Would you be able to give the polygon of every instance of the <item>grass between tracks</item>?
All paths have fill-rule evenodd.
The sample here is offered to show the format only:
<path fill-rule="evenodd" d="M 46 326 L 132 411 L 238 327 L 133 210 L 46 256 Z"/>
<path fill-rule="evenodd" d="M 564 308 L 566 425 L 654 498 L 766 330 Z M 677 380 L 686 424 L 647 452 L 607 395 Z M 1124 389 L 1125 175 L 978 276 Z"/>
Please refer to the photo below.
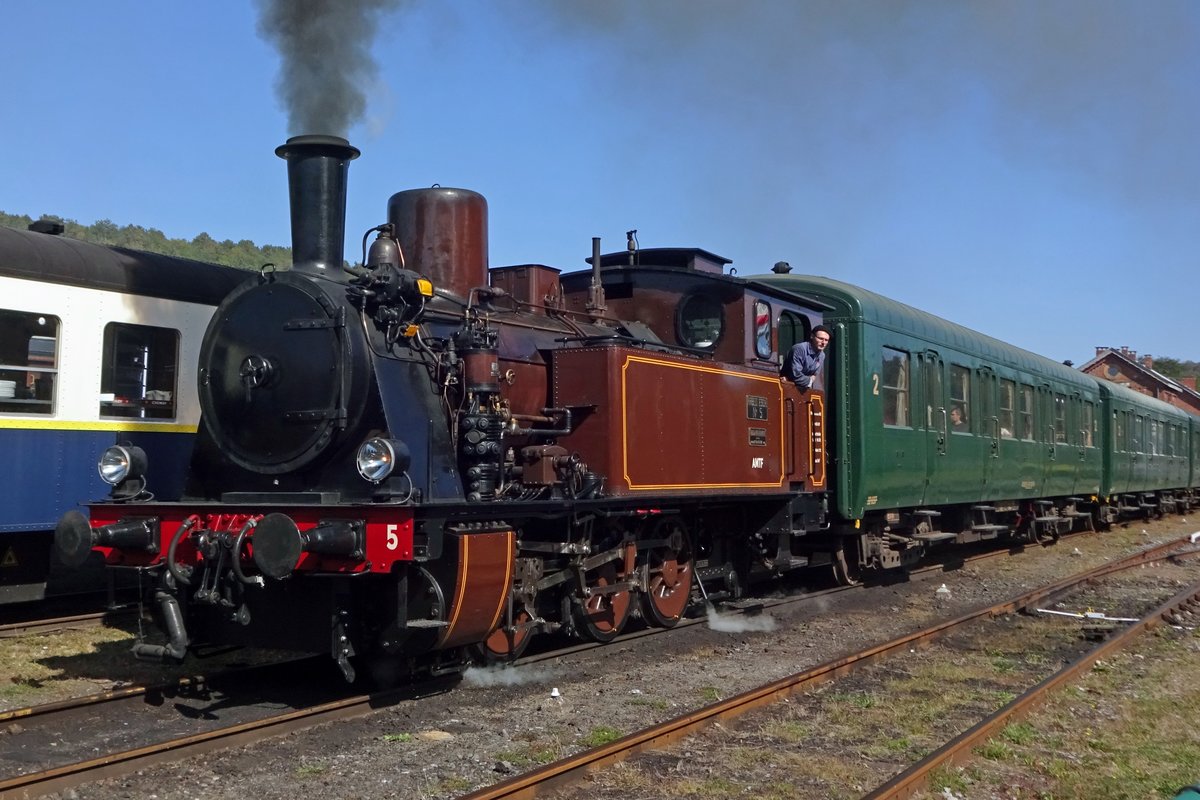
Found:
<path fill-rule="evenodd" d="M 1163 627 L 1139 638 L 1134 647 L 1096 665 L 1081 681 L 1056 695 L 1028 720 L 1008 726 L 1002 734 L 977 749 L 974 761 L 964 768 L 940 773 L 936 788 L 962 797 L 1035 798 L 1172 798 L 1180 787 L 1200 780 L 1200 633 Z"/>
<path fill-rule="evenodd" d="M 1078 626 L 1045 619 L 1014 616 L 977 634 L 954 635 L 925 650 L 913 651 L 778 705 L 708 730 L 666 752 L 647 754 L 594 774 L 576 796 L 593 799 L 655 797 L 775 800 L 858 798 L 1013 699 L 1091 645 L 1080 641 Z M 1095 666 L 1085 677 L 1053 697 L 1043 710 L 978 748 L 970 765 L 938 773 L 925 797 L 944 800 L 1098 798 L 1172 798 L 1180 786 L 1200 780 L 1200 636 L 1195 631 L 1162 628 L 1139 638 L 1133 648 Z M 1129 597 L 1145 596 L 1146 587 L 1130 583 Z"/>

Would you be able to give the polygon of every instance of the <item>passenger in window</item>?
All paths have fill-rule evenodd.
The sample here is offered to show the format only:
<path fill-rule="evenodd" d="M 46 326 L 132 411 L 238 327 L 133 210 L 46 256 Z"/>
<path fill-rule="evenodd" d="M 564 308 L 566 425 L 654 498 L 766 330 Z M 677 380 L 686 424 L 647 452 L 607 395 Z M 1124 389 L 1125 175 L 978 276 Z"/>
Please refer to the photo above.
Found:
<path fill-rule="evenodd" d="M 969 429 L 964 410 L 961 405 L 955 405 L 951 408 L 950 417 L 952 430 L 958 432 L 967 432 Z"/>
<path fill-rule="evenodd" d="M 808 340 L 797 344 L 792 347 L 781 366 L 782 379 L 791 381 L 803 392 L 811 388 L 815 377 L 822 368 L 825 356 L 825 350 L 831 339 L 831 332 L 824 325 L 817 325 L 812 331 Z"/>

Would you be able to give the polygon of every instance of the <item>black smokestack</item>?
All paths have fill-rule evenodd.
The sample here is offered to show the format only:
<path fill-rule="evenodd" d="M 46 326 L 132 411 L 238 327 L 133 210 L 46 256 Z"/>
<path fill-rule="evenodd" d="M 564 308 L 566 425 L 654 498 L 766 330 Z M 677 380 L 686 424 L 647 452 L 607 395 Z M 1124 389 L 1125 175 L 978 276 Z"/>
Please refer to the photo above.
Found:
<path fill-rule="evenodd" d="M 346 135 L 352 125 L 362 117 L 366 104 L 364 88 L 375 75 L 376 65 L 370 54 L 378 13 L 398 7 L 400 0 L 257 0 L 260 7 L 259 34 L 277 46 L 283 61 L 277 87 L 289 117 L 289 131 L 295 133 L 317 132 Z"/>
<path fill-rule="evenodd" d="M 342 274 L 348 169 L 349 162 L 360 155 L 360 151 L 340 137 L 318 135 L 294 136 L 275 150 L 276 154 L 288 162 L 289 189 L 292 233 L 293 269 L 338 279 Z"/>

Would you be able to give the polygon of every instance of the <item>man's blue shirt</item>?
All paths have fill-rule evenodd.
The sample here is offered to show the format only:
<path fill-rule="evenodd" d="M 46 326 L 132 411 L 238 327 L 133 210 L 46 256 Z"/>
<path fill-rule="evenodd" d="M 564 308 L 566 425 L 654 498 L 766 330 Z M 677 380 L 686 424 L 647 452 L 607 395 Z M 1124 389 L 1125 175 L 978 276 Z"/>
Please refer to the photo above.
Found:
<path fill-rule="evenodd" d="M 801 388 L 808 388 L 812 386 L 813 378 L 823 365 L 825 351 L 819 351 L 807 340 L 794 345 L 789 354 L 790 362 L 790 374 L 794 376 L 795 384 Z"/>

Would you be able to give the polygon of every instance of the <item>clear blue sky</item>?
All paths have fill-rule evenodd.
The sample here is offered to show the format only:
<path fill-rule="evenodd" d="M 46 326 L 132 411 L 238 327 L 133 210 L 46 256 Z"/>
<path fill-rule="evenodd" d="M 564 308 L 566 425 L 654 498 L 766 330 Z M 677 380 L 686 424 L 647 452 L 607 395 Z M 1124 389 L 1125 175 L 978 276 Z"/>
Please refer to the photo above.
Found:
<path fill-rule="evenodd" d="M 623 248 L 626 229 L 637 228 L 642 246 L 698 246 L 730 258 L 741 276 L 767 271 L 774 262 L 855 283 L 1055 359 L 1089 360 L 1096 345 L 1127 345 L 1140 352 L 1200 361 L 1196 319 L 1200 222 L 1200 4 L 1191 0 L 947 1 L 563 0 L 381 0 L 373 36 L 335 36 L 351 56 L 371 56 L 377 69 L 364 71 L 365 113 L 345 131 L 294 130 L 276 88 L 282 57 L 259 31 L 260 6 L 255 2 L 153 3 L 129 0 L 38 2 L 15 0 L 3 4 L 0 211 L 157 227 L 168 235 L 289 244 L 285 167 L 272 150 L 297 132 L 343 132 L 363 153 L 350 170 L 347 255 L 355 259 L 363 230 L 383 221 L 391 192 L 438 183 L 478 190 L 490 201 L 491 264 L 539 262 L 570 270 L 583 268 L 592 236 L 603 236 L 605 251 Z"/>

